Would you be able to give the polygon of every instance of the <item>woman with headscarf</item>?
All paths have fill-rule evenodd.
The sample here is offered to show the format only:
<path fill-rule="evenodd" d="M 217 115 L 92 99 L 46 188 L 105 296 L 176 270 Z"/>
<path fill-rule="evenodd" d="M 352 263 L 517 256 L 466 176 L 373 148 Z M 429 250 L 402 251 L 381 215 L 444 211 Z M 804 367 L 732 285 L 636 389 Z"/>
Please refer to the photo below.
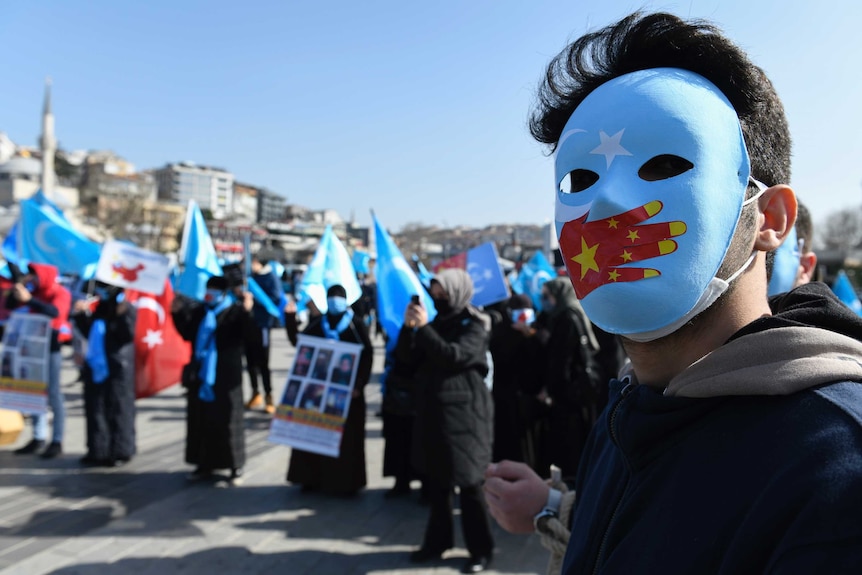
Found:
<path fill-rule="evenodd" d="M 430 505 L 430 512 L 422 546 L 411 554 L 411 562 L 422 563 L 438 560 L 453 544 L 453 490 L 459 487 L 462 529 L 470 556 L 463 568 L 463 572 L 474 573 L 485 570 L 491 562 L 494 544 L 481 487 L 484 472 L 491 459 L 493 424 L 493 402 L 485 380 L 488 372 L 489 318 L 469 304 L 473 294 L 473 285 L 469 275 L 461 269 L 446 269 L 431 281 L 430 293 L 437 311 L 436 317 L 429 324 L 427 310 L 416 302 L 408 306 L 395 351 L 398 360 L 412 366 L 416 395 L 413 459 L 414 467 L 421 473 Z"/>
<path fill-rule="evenodd" d="M 599 347 L 590 322 L 578 301 L 570 280 L 564 276 L 547 281 L 542 287 L 542 312 L 536 320 L 537 337 L 543 346 L 538 365 L 545 367 L 542 375 L 543 397 L 549 405 L 549 439 L 546 445 L 548 451 L 545 461 L 560 468 L 563 477 L 574 477 L 585 442 L 594 418 L 593 412 L 603 384 L 595 355 Z"/>
<path fill-rule="evenodd" d="M 215 469 L 230 469 L 229 484 L 238 484 L 245 461 L 244 408 L 242 388 L 243 372 L 243 332 L 254 302 L 251 293 L 244 293 L 238 302 L 230 293 L 228 280 L 222 276 L 213 276 L 207 281 L 204 303 L 176 295 L 172 307 L 172 314 L 177 330 L 184 339 L 192 343 L 192 359 L 183 371 L 183 382 L 187 389 L 187 415 L 186 462 L 197 466 L 189 478 L 193 480 L 209 478 Z"/>
<path fill-rule="evenodd" d="M 94 291 L 100 300 L 91 314 L 89 301 L 79 300 L 75 305 L 74 322 L 81 333 L 86 335 L 88 346 L 84 365 L 82 369 L 87 437 L 87 453 L 81 460 L 82 465 L 114 467 L 128 462 L 135 453 L 135 404 L 134 341 L 136 318 L 136 309 L 125 301 L 124 290 L 97 281 Z"/>
<path fill-rule="evenodd" d="M 366 326 L 353 312 L 348 305 L 345 290 L 342 285 L 332 285 L 327 292 L 327 313 L 313 318 L 303 332 L 307 335 L 360 344 L 363 346 L 359 359 L 349 408 L 342 434 L 339 456 L 335 458 L 297 449 L 292 450 L 287 479 L 291 483 L 301 484 L 304 491 L 316 490 L 338 495 L 354 495 L 366 485 L 365 441 L 365 419 L 366 405 L 364 397 L 364 388 L 370 378 L 373 356 L 373 350 Z"/>

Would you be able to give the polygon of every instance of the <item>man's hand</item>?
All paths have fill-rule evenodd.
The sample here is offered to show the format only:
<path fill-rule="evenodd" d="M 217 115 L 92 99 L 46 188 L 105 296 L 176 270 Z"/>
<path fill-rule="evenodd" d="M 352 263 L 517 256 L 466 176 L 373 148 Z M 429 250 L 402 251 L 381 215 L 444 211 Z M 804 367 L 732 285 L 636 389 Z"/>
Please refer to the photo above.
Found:
<path fill-rule="evenodd" d="M 294 302 L 292 298 L 288 298 L 287 302 L 282 310 L 287 314 L 297 314 L 297 306 L 295 302 Z"/>
<path fill-rule="evenodd" d="M 254 303 L 253 295 L 249 292 L 245 292 L 243 295 L 243 300 L 242 304 L 244 309 L 249 312 L 252 310 Z"/>
<path fill-rule="evenodd" d="M 32 299 L 32 295 L 23 284 L 19 283 L 15 283 L 13 288 L 17 301 L 23 304 L 28 302 Z"/>
<path fill-rule="evenodd" d="M 549 485 L 526 464 L 504 460 L 498 463 L 491 463 L 485 471 L 484 490 L 490 513 L 503 529 L 511 533 L 530 533 L 534 532 L 533 519 L 545 506 L 550 489 Z"/>
<path fill-rule="evenodd" d="M 88 301 L 83 299 L 78 299 L 75 303 L 72 311 L 75 313 L 79 313 L 88 312 L 90 309 L 90 305 Z"/>

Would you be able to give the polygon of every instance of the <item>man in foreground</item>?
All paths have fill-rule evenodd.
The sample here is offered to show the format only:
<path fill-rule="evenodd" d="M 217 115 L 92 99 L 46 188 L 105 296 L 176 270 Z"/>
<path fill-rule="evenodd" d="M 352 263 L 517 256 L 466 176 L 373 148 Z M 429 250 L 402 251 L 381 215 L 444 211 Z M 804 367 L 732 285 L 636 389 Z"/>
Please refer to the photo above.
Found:
<path fill-rule="evenodd" d="M 770 302 L 767 297 L 766 253 L 777 249 L 793 227 L 797 207 L 790 180 L 790 139 L 781 103 L 764 73 L 714 27 L 702 22 L 687 22 L 668 14 L 635 15 L 575 41 L 551 62 L 530 126 L 535 137 L 555 149 L 557 232 L 569 275 L 588 317 L 603 330 L 620 335 L 631 363 L 626 374 L 612 381 L 608 406 L 591 434 L 573 484 L 575 497 L 567 527 L 571 534 L 562 567 L 563 573 L 852 573 L 862 565 L 862 365 L 862 323 L 819 282 L 802 286 Z M 508 530 L 526 532 L 554 517 L 559 499 L 540 478 L 520 465 L 504 461 L 488 468 L 485 488 L 492 514 Z"/>

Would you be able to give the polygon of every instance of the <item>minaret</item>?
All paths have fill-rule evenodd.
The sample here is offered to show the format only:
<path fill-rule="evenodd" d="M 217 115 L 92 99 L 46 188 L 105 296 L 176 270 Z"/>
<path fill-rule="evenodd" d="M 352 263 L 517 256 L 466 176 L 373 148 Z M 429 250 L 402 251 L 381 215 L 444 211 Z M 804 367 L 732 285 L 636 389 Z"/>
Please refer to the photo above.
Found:
<path fill-rule="evenodd" d="M 42 153 L 42 164 L 41 185 L 43 193 L 46 197 L 51 198 L 54 190 L 55 178 L 54 160 L 56 149 L 56 141 L 54 133 L 54 118 L 51 109 L 51 80 L 47 77 L 46 82 L 44 105 L 42 123 L 42 133 L 40 141 L 40 145 Z"/>

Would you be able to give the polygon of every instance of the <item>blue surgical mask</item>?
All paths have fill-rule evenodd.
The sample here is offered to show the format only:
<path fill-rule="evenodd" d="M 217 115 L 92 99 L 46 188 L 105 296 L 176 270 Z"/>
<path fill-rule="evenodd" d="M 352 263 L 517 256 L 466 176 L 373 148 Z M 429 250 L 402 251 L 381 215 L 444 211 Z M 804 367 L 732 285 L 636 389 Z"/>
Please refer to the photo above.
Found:
<path fill-rule="evenodd" d="M 715 277 L 732 241 L 743 206 L 754 199 L 744 201 L 750 173 L 749 160 L 737 114 L 725 96 L 705 78 L 685 70 L 662 68 L 633 72 L 605 83 L 588 95 L 572 114 L 560 138 L 555 159 L 557 191 L 555 220 L 562 254 L 579 300 L 590 319 L 604 330 L 639 341 L 650 341 L 670 334 L 714 303 L 730 284 L 751 262 L 753 258 L 726 280 Z"/>
<path fill-rule="evenodd" d="M 801 257 L 801 247 L 798 242 L 795 225 L 787 235 L 783 243 L 775 250 L 772 273 L 768 286 L 768 295 L 771 296 L 790 291 L 795 285 L 798 274 Z"/>
<path fill-rule="evenodd" d="M 225 294 L 222 290 L 207 289 L 205 293 L 204 300 L 209 306 L 214 307 L 218 305 L 225 299 Z"/>
<path fill-rule="evenodd" d="M 554 303 L 546 296 L 542 296 L 540 300 L 542 310 L 546 312 L 552 311 L 554 307 Z"/>
<path fill-rule="evenodd" d="M 346 312 L 348 306 L 347 301 L 345 297 L 336 296 L 332 296 L 327 298 L 327 305 L 328 313 L 335 314 L 340 314 Z"/>
<path fill-rule="evenodd" d="M 95 295 L 101 300 L 106 300 L 110 297 L 110 292 L 109 288 L 103 287 L 95 287 L 94 290 Z"/>
<path fill-rule="evenodd" d="M 36 290 L 36 286 L 34 282 L 27 282 L 24 286 L 27 291 L 31 293 L 32 293 Z"/>

